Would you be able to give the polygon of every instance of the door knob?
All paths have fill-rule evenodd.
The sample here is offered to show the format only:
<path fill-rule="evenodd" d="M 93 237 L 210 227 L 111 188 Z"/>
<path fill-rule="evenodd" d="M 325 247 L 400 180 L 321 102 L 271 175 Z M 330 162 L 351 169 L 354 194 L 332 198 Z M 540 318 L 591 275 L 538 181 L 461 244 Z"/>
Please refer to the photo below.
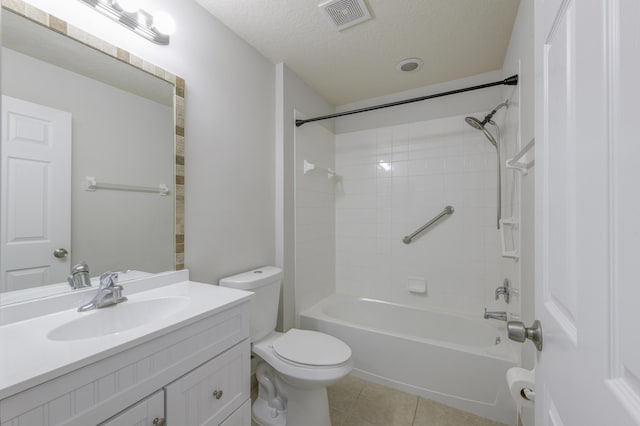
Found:
<path fill-rule="evenodd" d="M 517 321 L 511 321 L 507 322 L 507 330 L 509 339 L 522 343 L 527 339 L 531 340 L 534 344 L 537 350 L 541 352 L 543 345 L 543 341 L 541 323 L 537 320 L 535 320 L 531 327 L 525 327 L 524 323 Z"/>
<path fill-rule="evenodd" d="M 63 258 L 67 257 L 68 253 L 68 252 L 66 249 L 62 248 L 58 248 L 53 251 L 53 253 L 54 257 L 59 258 Z"/>

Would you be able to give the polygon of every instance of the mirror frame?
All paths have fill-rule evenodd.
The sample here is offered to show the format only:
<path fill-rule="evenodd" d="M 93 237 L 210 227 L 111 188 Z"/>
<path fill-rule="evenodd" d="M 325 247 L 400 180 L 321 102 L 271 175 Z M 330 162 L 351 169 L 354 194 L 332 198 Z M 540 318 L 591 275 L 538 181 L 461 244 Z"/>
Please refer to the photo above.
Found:
<path fill-rule="evenodd" d="M 47 13 L 21 0 L 2 0 L 2 8 L 14 13 L 71 39 L 101 52 L 106 55 L 136 68 L 167 82 L 173 86 L 174 112 L 174 155 L 175 159 L 174 168 L 175 175 L 173 191 L 175 196 L 174 217 L 174 226 L 175 270 L 184 270 L 184 106 L 185 80 L 151 63 L 74 26 L 55 16 Z"/>

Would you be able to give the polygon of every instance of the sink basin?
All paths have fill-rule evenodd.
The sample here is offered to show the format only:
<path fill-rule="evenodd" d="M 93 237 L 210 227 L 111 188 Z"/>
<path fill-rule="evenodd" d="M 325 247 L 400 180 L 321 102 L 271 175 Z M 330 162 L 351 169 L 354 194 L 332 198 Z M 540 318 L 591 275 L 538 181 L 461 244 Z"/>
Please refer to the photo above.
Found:
<path fill-rule="evenodd" d="M 79 312 L 76 318 L 53 329 L 47 334 L 48 340 L 60 341 L 83 340 L 123 332 L 169 316 L 183 309 L 189 304 L 190 298 L 182 296 L 170 296 L 136 301 L 128 301 L 107 307 L 88 312 Z"/>

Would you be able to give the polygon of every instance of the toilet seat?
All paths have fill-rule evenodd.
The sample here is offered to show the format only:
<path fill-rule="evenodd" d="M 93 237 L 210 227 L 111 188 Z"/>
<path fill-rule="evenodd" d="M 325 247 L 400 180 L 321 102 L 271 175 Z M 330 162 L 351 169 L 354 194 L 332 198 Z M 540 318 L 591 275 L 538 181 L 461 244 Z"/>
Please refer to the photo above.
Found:
<path fill-rule="evenodd" d="M 342 365 L 350 359 L 352 354 L 350 347 L 340 340 L 332 336 L 323 333 L 307 330 L 291 329 L 285 333 L 273 342 L 272 346 L 275 354 L 286 361 L 307 366 L 327 367 L 331 366 Z"/>
<path fill-rule="evenodd" d="M 315 365 L 302 363 L 288 359 L 277 353 L 273 345 L 286 334 L 275 332 L 252 344 L 252 352 L 258 356 L 276 370 L 279 374 L 292 380 L 308 381 L 310 386 L 314 383 L 330 381 L 346 376 L 353 369 L 353 362 L 350 347 L 348 353 L 348 357 L 341 362 L 335 364 Z M 299 333 L 295 332 L 290 334 L 284 342 L 286 347 L 288 339 L 295 341 L 296 337 Z M 317 333 L 324 336 L 331 337 L 321 333 Z M 333 359 L 338 361 L 342 357 Z M 289 356 L 293 357 L 290 352 Z M 282 350 L 286 353 L 286 349 Z"/>

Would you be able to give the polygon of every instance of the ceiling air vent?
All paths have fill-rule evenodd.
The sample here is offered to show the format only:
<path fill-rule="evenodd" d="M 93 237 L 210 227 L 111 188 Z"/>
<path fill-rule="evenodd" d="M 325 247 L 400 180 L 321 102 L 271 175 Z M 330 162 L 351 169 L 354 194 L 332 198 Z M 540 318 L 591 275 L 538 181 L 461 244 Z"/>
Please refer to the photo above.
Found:
<path fill-rule="evenodd" d="M 334 26 L 340 31 L 371 19 L 371 16 L 364 0 L 330 0 L 319 5 Z"/>

